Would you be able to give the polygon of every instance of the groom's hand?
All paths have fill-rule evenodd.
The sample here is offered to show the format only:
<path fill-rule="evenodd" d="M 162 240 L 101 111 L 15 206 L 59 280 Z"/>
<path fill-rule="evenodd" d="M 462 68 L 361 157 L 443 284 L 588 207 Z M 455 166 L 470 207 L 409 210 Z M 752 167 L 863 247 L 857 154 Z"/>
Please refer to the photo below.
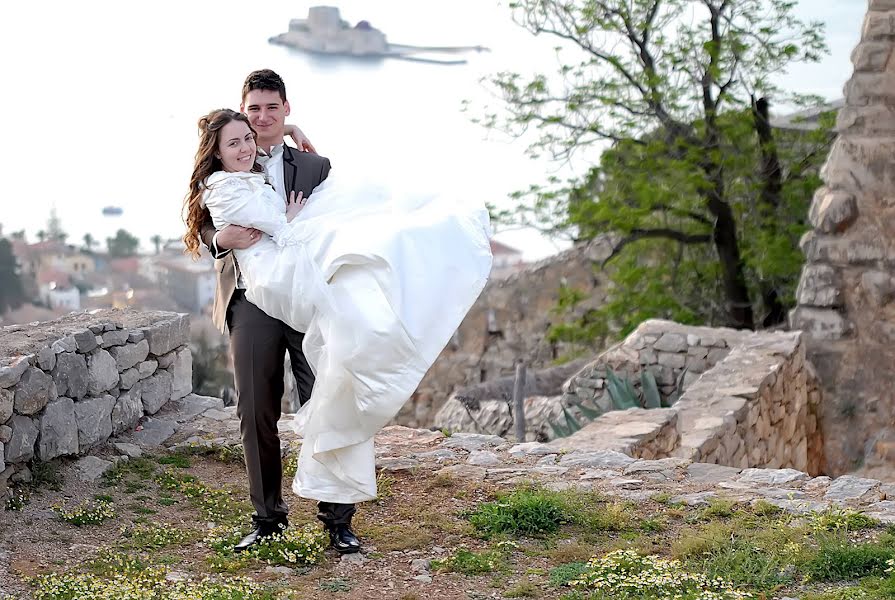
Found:
<path fill-rule="evenodd" d="M 235 225 L 228 225 L 217 233 L 216 240 L 216 244 L 219 250 L 246 249 L 255 244 L 260 238 L 262 232 L 258 229 L 242 227 Z"/>

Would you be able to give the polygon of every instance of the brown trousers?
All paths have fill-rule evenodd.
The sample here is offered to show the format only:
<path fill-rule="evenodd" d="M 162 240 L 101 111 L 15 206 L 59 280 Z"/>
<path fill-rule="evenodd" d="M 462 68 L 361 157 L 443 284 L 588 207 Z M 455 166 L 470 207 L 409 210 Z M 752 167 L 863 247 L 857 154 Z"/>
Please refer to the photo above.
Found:
<path fill-rule="evenodd" d="M 253 518 L 258 524 L 267 525 L 285 522 L 288 509 L 282 494 L 282 462 L 277 423 L 281 415 L 281 401 L 284 391 L 284 353 L 289 352 L 301 405 L 308 401 L 314 384 L 314 376 L 302 352 L 301 346 L 304 335 L 280 321 L 269 316 L 246 299 L 243 290 L 236 290 L 228 308 L 227 321 L 230 333 L 230 344 L 235 374 L 235 385 L 238 396 L 237 407 L 249 484 L 251 501 L 255 510 Z M 354 510 L 354 504 L 320 503 L 318 517 L 327 524 L 349 522 Z"/>

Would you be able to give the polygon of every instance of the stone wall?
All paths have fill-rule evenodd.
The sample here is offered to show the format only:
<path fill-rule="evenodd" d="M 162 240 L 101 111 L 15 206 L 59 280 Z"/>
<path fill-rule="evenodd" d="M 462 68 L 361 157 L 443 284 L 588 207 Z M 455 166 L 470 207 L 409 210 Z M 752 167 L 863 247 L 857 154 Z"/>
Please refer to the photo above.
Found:
<path fill-rule="evenodd" d="M 821 419 L 826 441 L 826 461 L 832 474 L 846 473 L 895 444 L 895 397 L 892 393 L 891 375 L 895 358 L 895 280 L 891 274 L 895 259 L 895 65 L 892 55 L 895 41 L 895 3 L 891 0 L 870 0 L 860 43 L 851 56 L 855 72 L 845 87 L 845 105 L 840 111 L 837 123 L 838 136 L 822 174 L 825 185 L 815 194 L 810 213 L 812 229 L 800 243 L 807 259 L 797 293 L 798 307 L 790 314 L 791 327 L 806 332 L 808 355 L 817 368 L 827 402 L 822 408 Z"/>
<path fill-rule="evenodd" d="M 560 318 L 572 318 L 576 315 L 559 317 L 554 312 L 562 285 L 577 289 L 589 296 L 575 309 L 581 314 L 600 305 L 604 298 L 604 275 L 593 268 L 612 252 L 608 239 L 598 238 L 588 244 L 572 248 L 529 267 L 502 280 L 491 280 L 469 312 L 453 338 L 424 378 L 417 391 L 395 419 L 396 423 L 413 427 L 428 427 L 433 424 L 435 415 L 456 388 L 464 388 L 512 374 L 517 360 L 524 358 L 531 369 L 536 370 L 552 364 L 555 359 L 571 350 L 562 344 L 551 343 L 547 338 L 549 327 Z"/>
<path fill-rule="evenodd" d="M 103 443 L 110 437 L 132 429 L 144 415 L 156 413 L 169 400 L 182 398 L 191 392 L 192 360 L 189 348 L 189 315 L 171 313 L 103 310 L 88 314 L 73 314 L 53 321 L 0 328 L 0 480 L 0 487 L 5 488 L 7 481 L 34 459 L 45 461 L 61 456 L 82 454 Z"/>
<path fill-rule="evenodd" d="M 625 340 L 606 351 L 568 380 L 562 397 L 526 399 L 527 438 L 545 441 L 552 437 L 550 423 L 568 412 L 583 420 L 584 415 L 576 409 L 583 404 L 606 412 L 570 437 L 552 440 L 549 445 L 559 450 L 567 446 L 597 450 L 614 450 L 639 458 L 679 457 L 698 462 L 740 467 L 793 468 L 815 474 L 823 472 L 823 442 L 816 418 L 821 398 L 813 368 L 806 358 L 801 332 L 752 332 L 684 326 L 667 321 L 651 320 L 644 323 Z M 512 416 L 503 414 L 506 402 L 500 398 L 480 402 L 474 411 L 454 397 L 439 413 L 435 425 L 451 430 L 461 430 L 472 421 L 478 426 L 470 430 L 503 436 L 512 432 Z M 641 370 L 649 370 L 655 377 L 667 402 L 673 401 L 671 408 L 615 410 L 605 385 L 608 368 L 637 383 Z"/>

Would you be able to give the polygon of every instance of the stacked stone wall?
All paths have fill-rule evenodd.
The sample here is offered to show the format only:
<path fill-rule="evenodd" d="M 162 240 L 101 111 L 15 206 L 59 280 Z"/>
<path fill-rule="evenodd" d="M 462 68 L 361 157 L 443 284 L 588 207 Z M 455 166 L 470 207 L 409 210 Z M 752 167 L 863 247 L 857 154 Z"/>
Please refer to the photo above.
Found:
<path fill-rule="evenodd" d="M 797 293 L 798 307 L 790 314 L 791 327 L 806 332 L 809 358 L 815 363 L 827 403 L 822 407 L 821 424 L 826 441 L 826 461 L 832 474 L 848 472 L 895 442 L 895 401 L 891 384 L 895 352 L 895 285 L 895 153 L 895 62 L 892 57 L 895 46 L 895 3 L 891 0 L 870 0 L 859 44 L 851 56 L 855 72 L 845 87 L 845 105 L 839 112 L 836 128 L 839 134 L 821 174 L 825 185 L 815 193 L 809 216 L 813 229 L 801 241 L 806 260 Z"/>
<path fill-rule="evenodd" d="M 821 396 L 814 370 L 806 358 L 801 332 L 753 332 L 685 326 L 666 321 L 652 320 L 644 323 L 628 338 L 600 355 L 566 382 L 562 396 L 528 398 L 525 405 L 528 440 L 551 440 L 551 424 L 568 412 L 583 420 L 585 415 L 577 409 L 581 405 L 599 408 L 605 413 L 569 437 L 552 440 L 549 444 L 559 450 L 568 447 L 618 451 L 639 458 L 681 457 L 693 461 L 739 467 L 794 468 L 814 474 L 824 471 L 823 442 L 817 422 Z M 512 418 L 505 399 L 480 400 L 473 409 L 461 402 L 462 390 L 441 410 L 435 424 L 446 429 L 503 435 L 512 433 Z M 639 386 L 640 371 L 647 370 L 655 377 L 665 401 L 674 404 L 669 408 L 615 410 L 606 386 L 606 376 L 609 369 Z"/>
<path fill-rule="evenodd" d="M 82 454 L 103 443 L 111 436 L 133 429 L 144 415 L 154 414 L 170 400 L 183 398 L 192 391 L 192 359 L 189 347 L 189 317 L 184 314 L 109 310 L 70 316 L 48 322 L 0 328 L 0 348 L 6 356 L 0 360 L 0 485 L 4 490 L 9 480 L 26 471 L 27 464 L 34 459 L 45 461 L 61 456 Z"/>

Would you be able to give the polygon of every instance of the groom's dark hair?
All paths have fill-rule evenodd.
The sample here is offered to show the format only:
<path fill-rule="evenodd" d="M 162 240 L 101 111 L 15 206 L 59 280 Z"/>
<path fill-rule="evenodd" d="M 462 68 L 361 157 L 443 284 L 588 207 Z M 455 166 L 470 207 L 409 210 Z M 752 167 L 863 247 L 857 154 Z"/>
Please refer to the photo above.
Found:
<path fill-rule="evenodd" d="M 242 99 L 244 100 L 247 94 L 254 90 L 266 90 L 278 92 L 282 101 L 286 103 L 286 90 L 285 85 L 281 77 L 275 71 L 268 69 L 262 69 L 251 72 L 247 77 L 244 83 L 242 91 Z"/>

